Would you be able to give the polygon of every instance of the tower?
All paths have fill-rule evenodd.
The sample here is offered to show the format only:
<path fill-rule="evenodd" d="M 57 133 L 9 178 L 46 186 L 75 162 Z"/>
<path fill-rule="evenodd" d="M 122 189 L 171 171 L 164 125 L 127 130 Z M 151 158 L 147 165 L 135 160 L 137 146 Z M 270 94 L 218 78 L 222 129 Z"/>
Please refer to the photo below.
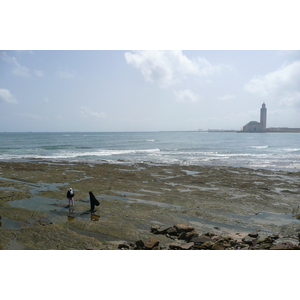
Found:
<path fill-rule="evenodd" d="M 264 104 L 263 102 L 262 107 L 260 111 L 260 122 L 262 126 L 262 130 L 265 131 L 266 129 L 266 125 L 267 113 L 267 109 L 265 103 Z"/>

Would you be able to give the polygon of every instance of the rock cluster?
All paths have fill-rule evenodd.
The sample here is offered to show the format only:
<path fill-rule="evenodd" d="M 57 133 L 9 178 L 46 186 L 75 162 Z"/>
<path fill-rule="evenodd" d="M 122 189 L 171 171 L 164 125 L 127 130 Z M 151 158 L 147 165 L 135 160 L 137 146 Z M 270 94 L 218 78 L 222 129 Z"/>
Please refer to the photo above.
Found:
<path fill-rule="evenodd" d="M 156 235 L 164 235 L 174 241 L 167 247 L 160 245 L 159 239 L 153 237 L 146 241 L 140 240 L 133 243 L 128 243 L 126 242 L 119 244 L 118 249 L 136 250 L 161 250 L 165 249 L 176 250 L 300 250 L 299 235 L 298 239 L 292 238 L 283 238 L 276 234 L 265 237 L 259 236 L 258 232 L 252 232 L 247 235 L 240 241 L 228 236 L 227 237 L 219 236 L 213 233 L 198 234 L 195 230 L 194 227 L 188 224 L 177 224 L 173 226 L 165 226 L 153 225 L 151 228 L 151 232 Z"/>

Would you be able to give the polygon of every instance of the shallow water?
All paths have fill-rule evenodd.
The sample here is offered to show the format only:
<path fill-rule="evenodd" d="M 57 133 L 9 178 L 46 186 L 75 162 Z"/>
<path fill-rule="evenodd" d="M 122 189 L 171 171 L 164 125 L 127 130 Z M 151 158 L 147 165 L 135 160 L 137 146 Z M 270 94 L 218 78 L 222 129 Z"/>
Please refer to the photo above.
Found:
<path fill-rule="evenodd" d="M 188 208 L 182 206 L 174 205 L 166 203 L 153 201 L 140 199 L 138 198 L 132 198 L 124 196 L 114 196 L 103 194 L 101 194 L 100 197 L 102 200 L 113 199 L 128 203 L 133 203 L 137 202 L 138 203 L 142 203 L 146 204 L 153 205 L 166 208 L 172 208 L 181 209 Z M 140 195 L 142 194 L 128 193 L 127 194 L 136 195 Z M 122 191 L 118 192 L 124 195 L 124 192 L 120 192 Z"/>
<path fill-rule="evenodd" d="M 270 231 L 266 228 L 264 228 L 264 224 L 266 226 L 274 225 L 272 226 L 282 226 L 289 225 L 294 223 L 299 224 L 300 220 L 293 217 L 292 214 L 275 213 L 267 212 L 261 212 L 255 215 L 241 215 L 225 213 L 223 214 L 230 216 L 234 219 L 235 224 L 229 224 L 212 221 L 204 218 L 195 217 L 191 217 L 181 216 L 193 225 L 201 227 L 204 225 L 210 228 L 226 230 L 237 232 L 245 232 L 254 231 L 258 229 L 263 232 L 270 233 Z"/>
<path fill-rule="evenodd" d="M 18 229 L 22 227 L 22 225 L 17 221 L 12 220 L 7 217 L 3 216 L 1 216 L 0 221 L 0 228 L 6 229 L 10 228 L 14 229 Z"/>

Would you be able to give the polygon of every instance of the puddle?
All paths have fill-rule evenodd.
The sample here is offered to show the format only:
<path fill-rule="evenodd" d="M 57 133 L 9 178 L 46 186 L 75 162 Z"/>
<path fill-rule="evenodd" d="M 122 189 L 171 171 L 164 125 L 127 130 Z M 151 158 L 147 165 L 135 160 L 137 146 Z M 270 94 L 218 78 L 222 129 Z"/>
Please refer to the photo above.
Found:
<path fill-rule="evenodd" d="M 294 215 L 292 214 L 279 213 L 265 212 L 259 212 L 258 214 L 240 215 L 229 213 L 223 213 L 223 215 L 232 217 L 233 218 L 242 221 L 240 222 L 256 223 L 254 224 L 270 225 L 281 226 L 288 225 L 292 223 L 297 223 L 300 221 L 292 216 Z"/>
<path fill-rule="evenodd" d="M 0 190 L 16 191 L 20 191 L 19 190 L 13 187 L 0 187 Z"/>
<path fill-rule="evenodd" d="M 1 216 L 0 221 L 0 228 L 7 229 L 18 229 L 22 227 L 22 225 L 17 221 L 12 220 L 4 216 Z"/>
<path fill-rule="evenodd" d="M 157 194 L 162 194 L 162 192 L 149 190 L 141 189 L 139 190 L 142 192 L 150 193 Z"/>
<path fill-rule="evenodd" d="M 118 196 L 114 196 L 103 194 L 102 193 L 99 197 L 103 200 L 112 199 L 118 200 L 127 203 L 135 203 L 135 202 L 147 204 L 167 208 L 185 209 L 188 207 L 186 207 L 175 205 L 159 202 L 152 201 L 148 200 L 144 200 L 135 198 L 125 197 Z M 132 194 L 131 192 L 130 194 Z"/>
<path fill-rule="evenodd" d="M 119 194 L 122 194 L 124 196 L 131 196 L 129 195 L 134 196 L 146 196 L 143 194 L 135 193 L 131 192 L 119 191 L 111 191 Z"/>
<path fill-rule="evenodd" d="M 225 215 L 230 216 L 235 219 L 238 223 L 234 224 L 230 224 L 215 222 L 204 218 L 181 216 L 185 219 L 190 223 L 196 226 L 202 227 L 205 226 L 212 227 L 212 228 L 216 227 L 220 229 L 224 229 L 232 231 L 241 232 L 254 231 L 258 228 L 260 228 L 262 232 L 271 232 L 263 228 L 260 226 L 269 225 L 280 226 L 289 225 L 293 223 L 297 223 L 300 221 L 292 216 L 292 214 L 275 213 L 265 212 L 261 212 L 256 215 L 239 215 L 226 213 Z"/>
<path fill-rule="evenodd" d="M 194 176 L 200 174 L 200 172 L 195 171 L 183 170 L 182 171 L 186 172 L 187 175 L 191 175 Z"/>
<path fill-rule="evenodd" d="M 292 214 L 275 213 L 265 212 L 260 212 L 259 214 L 255 215 L 251 215 L 248 217 L 248 221 L 263 224 L 270 224 L 280 226 L 288 225 L 292 223 L 299 223 L 299 220 L 293 217 Z"/>
<path fill-rule="evenodd" d="M 65 199 L 61 200 L 42 197 L 36 195 L 29 199 L 26 199 L 9 201 L 8 204 L 13 207 L 17 207 L 42 212 L 46 212 L 48 215 L 47 221 L 55 223 L 77 220 L 86 220 L 92 214 L 79 211 L 76 210 L 76 205 L 75 208 L 67 208 Z M 11 223 L 6 223 L 7 228 L 12 228 L 13 224 Z"/>
<path fill-rule="evenodd" d="M 62 200 L 47 198 L 35 195 L 31 198 L 27 199 L 15 200 L 10 201 L 7 203 L 13 207 L 18 207 L 27 209 L 32 210 L 34 210 L 42 212 L 48 212 L 54 209 L 53 206 L 55 205 L 59 206 L 60 204 L 61 206 L 66 205 L 66 199 Z"/>

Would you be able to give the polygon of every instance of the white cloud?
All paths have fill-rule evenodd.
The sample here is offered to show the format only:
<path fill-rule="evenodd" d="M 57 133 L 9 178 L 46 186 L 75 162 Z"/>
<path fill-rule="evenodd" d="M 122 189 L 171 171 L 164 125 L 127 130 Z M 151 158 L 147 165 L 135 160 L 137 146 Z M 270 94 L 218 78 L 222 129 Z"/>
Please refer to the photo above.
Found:
<path fill-rule="evenodd" d="M 72 78 L 76 76 L 76 72 L 73 70 L 66 69 L 64 70 L 59 70 L 57 73 L 58 76 L 62 78 Z"/>
<path fill-rule="evenodd" d="M 259 96 L 266 97 L 271 97 L 277 100 L 280 104 L 289 106 L 294 105 L 298 106 L 300 101 L 300 59 L 290 64 L 284 64 L 277 70 L 273 72 L 267 74 L 263 76 L 256 76 L 247 83 L 244 88 L 248 91 Z"/>
<path fill-rule="evenodd" d="M 8 55 L 7 54 L 6 52 L 2 52 L 1 55 L 1 59 L 6 62 L 13 65 L 14 67 L 12 71 L 13 74 L 17 76 L 28 77 L 30 77 L 30 72 L 28 68 L 19 64 L 16 58 Z"/>
<path fill-rule="evenodd" d="M 44 75 L 43 71 L 38 70 L 34 70 L 34 74 L 38 77 L 43 77 Z"/>
<path fill-rule="evenodd" d="M 174 91 L 175 98 L 177 102 L 184 103 L 193 103 L 197 102 L 198 98 L 198 96 L 188 89 L 184 90 Z"/>
<path fill-rule="evenodd" d="M 236 96 L 234 95 L 224 95 L 226 96 L 218 97 L 219 100 L 224 101 L 232 100 L 236 99 Z"/>
<path fill-rule="evenodd" d="M 296 107 L 300 108 L 300 92 L 295 92 L 289 95 L 287 92 L 286 96 L 281 99 L 280 98 L 279 104 L 284 106 L 291 107 Z"/>
<path fill-rule="evenodd" d="M 102 118 L 100 119 L 106 118 L 106 114 L 102 112 L 100 113 L 93 111 L 89 108 L 85 107 L 80 107 L 81 111 L 80 110 L 81 114 L 82 114 L 86 117 L 88 116 L 92 116 L 98 118 Z"/>
<path fill-rule="evenodd" d="M 211 65 L 206 59 L 198 57 L 196 60 L 191 60 L 182 53 L 182 51 L 137 51 L 133 53 L 127 52 L 124 54 L 127 64 L 131 65 L 141 71 L 146 81 L 153 82 L 157 82 L 161 88 L 165 88 L 175 84 L 192 75 L 195 76 L 202 76 L 207 77 L 219 72 L 222 67 L 221 65 L 215 66 Z"/>
<path fill-rule="evenodd" d="M 0 101 L 8 103 L 17 103 L 17 101 L 13 95 L 11 94 L 9 90 L 5 89 L 0 89 Z"/>

